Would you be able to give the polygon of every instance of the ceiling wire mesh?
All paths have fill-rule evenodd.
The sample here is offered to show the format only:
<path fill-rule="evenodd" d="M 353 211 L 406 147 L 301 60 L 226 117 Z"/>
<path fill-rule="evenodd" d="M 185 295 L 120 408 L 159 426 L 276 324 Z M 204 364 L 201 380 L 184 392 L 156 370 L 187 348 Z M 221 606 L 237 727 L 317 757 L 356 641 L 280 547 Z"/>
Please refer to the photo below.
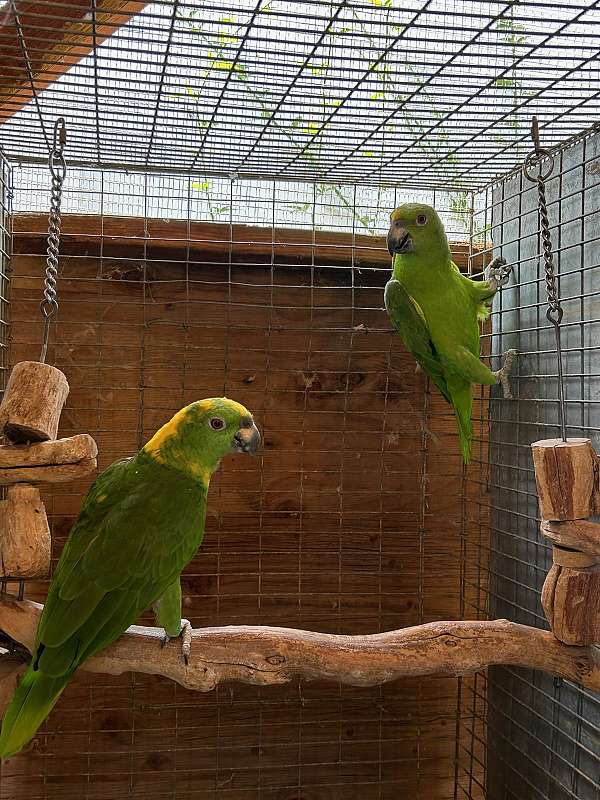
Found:
<path fill-rule="evenodd" d="M 531 114 L 540 115 L 545 145 L 552 145 L 589 126 L 600 110 L 598 83 L 600 40 L 599 2 L 461 2 L 457 0 L 363 0 L 359 2 L 240 0 L 233 2 L 153 2 L 136 14 L 123 15 L 112 36 L 106 36 L 100 4 L 40 1 L 27 13 L 13 0 L 5 8 L 0 40 L 4 57 L 19 65 L 33 87 L 34 100 L 23 106 L 22 93 L 4 102 L 4 116 L 15 113 L 2 127 L 0 140 L 10 160 L 45 160 L 46 146 L 39 115 L 48 131 L 55 116 L 65 115 L 70 133 L 70 162 L 88 165 L 324 181 L 476 189 L 518 164 L 526 150 Z M 72 49 L 48 48 L 47 38 L 57 25 L 71 31 Z M 8 74 L 3 90 L 15 79 Z"/>

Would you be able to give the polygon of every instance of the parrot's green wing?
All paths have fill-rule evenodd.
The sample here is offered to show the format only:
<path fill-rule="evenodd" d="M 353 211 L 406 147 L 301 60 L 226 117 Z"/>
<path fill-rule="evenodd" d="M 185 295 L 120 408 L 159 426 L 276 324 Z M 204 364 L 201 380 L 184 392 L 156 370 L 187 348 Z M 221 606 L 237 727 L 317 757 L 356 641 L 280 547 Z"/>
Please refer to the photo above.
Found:
<path fill-rule="evenodd" d="M 171 585 L 194 554 L 203 536 L 206 501 L 206 487 L 183 474 L 162 465 L 148 455 L 141 453 L 136 458 L 116 463 L 98 478 L 89 493 L 57 566 L 38 628 L 33 658 L 4 717 L 0 742 L 0 754 L 5 757 L 17 752 L 31 737 L 57 700 L 73 672 L 82 661 L 112 642 Z"/>
<path fill-rule="evenodd" d="M 384 300 L 390 319 L 400 334 L 406 346 L 426 373 L 434 382 L 446 400 L 452 403 L 443 368 L 430 336 L 424 317 L 417 303 L 407 292 L 398 280 L 392 279 L 385 285 Z"/>
<path fill-rule="evenodd" d="M 82 512 L 61 557 L 44 609 L 37 635 L 38 648 L 33 661 L 46 673 L 56 675 L 74 668 L 82 661 L 117 638 L 173 581 L 192 557 L 202 538 L 206 490 L 202 486 L 146 457 L 146 462 L 118 462 L 98 479 L 87 498 Z M 183 485 L 187 482 L 188 503 L 181 503 Z"/>

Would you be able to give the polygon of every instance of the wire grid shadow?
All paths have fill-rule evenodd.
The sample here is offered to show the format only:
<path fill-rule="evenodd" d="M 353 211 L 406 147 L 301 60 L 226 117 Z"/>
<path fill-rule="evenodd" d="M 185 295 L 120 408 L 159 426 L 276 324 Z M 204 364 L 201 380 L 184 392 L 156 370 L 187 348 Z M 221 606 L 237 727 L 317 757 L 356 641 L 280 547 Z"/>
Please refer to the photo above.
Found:
<path fill-rule="evenodd" d="M 541 588 L 552 562 L 550 545 L 539 533 L 538 503 L 530 446 L 533 441 L 559 436 L 557 361 L 553 328 L 546 319 L 547 299 L 540 245 L 536 187 L 519 172 L 487 189 L 479 229 L 490 231 L 496 253 L 500 253 L 515 267 L 512 281 L 502 290 L 491 333 L 496 351 L 514 347 L 520 351 L 513 381 L 515 401 L 492 399 L 490 406 L 490 469 L 491 539 L 489 552 L 478 551 L 477 558 L 488 567 L 481 572 L 481 591 L 469 597 L 474 611 L 538 627 L 549 628 L 540 603 Z M 496 667 L 489 670 L 487 684 L 482 676 L 470 699 L 473 718 L 483 717 L 488 729 L 484 747 L 472 748 L 461 779 L 462 793 L 469 798 L 470 773 L 487 766 L 487 800 L 596 800 L 599 795 L 600 762 L 598 749 L 599 697 L 570 683 L 535 671 Z M 599 320 L 600 268 L 600 136 L 593 134 L 556 153 L 554 170 L 547 184 L 548 204 L 564 319 L 562 323 L 565 376 L 567 436 L 590 438 L 597 452 L 600 444 Z"/>

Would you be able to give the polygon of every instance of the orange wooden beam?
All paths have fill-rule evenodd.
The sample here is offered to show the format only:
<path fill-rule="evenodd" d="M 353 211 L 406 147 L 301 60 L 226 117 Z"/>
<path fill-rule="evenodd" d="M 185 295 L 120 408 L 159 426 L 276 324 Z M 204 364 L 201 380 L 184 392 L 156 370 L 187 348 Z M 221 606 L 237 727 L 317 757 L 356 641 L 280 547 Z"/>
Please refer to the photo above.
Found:
<path fill-rule="evenodd" d="M 30 64 L 35 87 L 38 92 L 44 90 L 71 67 L 92 51 L 94 43 L 99 44 L 144 8 L 147 3 L 129 0 L 99 0 L 96 9 L 96 35 L 94 35 L 89 3 L 82 0 L 62 0 L 57 3 L 16 1 L 16 7 Z M 0 123 L 9 118 L 24 106 L 32 97 L 31 84 L 11 4 L 7 4 L 0 12 Z"/>

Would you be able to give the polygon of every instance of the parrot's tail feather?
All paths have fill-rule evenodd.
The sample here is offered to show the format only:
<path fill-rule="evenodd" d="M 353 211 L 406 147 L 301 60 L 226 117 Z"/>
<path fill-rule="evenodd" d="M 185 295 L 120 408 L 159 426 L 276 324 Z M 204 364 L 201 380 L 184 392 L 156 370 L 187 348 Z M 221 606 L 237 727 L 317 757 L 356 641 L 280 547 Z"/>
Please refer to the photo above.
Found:
<path fill-rule="evenodd" d="M 458 429 L 461 449 L 463 458 L 465 464 L 469 463 L 471 459 L 471 449 L 473 433 L 471 418 L 472 400 L 471 387 L 468 385 L 457 390 L 454 386 L 452 393 L 453 404 L 458 425 Z"/>
<path fill-rule="evenodd" d="M 460 416 L 457 411 L 456 416 L 458 421 L 460 444 L 464 462 L 465 464 L 469 464 L 471 459 L 472 427 L 469 419 L 468 426 L 463 426 Z"/>
<path fill-rule="evenodd" d="M 40 671 L 36 671 L 30 666 L 24 675 L 3 718 L 0 739 L 0 757 L 7 758 L 19 752 L 35 734 L 39 727 L 50 712 L 68 682 L 70 675 L 66 675 L 54 678 L 46 675 Z"/>

